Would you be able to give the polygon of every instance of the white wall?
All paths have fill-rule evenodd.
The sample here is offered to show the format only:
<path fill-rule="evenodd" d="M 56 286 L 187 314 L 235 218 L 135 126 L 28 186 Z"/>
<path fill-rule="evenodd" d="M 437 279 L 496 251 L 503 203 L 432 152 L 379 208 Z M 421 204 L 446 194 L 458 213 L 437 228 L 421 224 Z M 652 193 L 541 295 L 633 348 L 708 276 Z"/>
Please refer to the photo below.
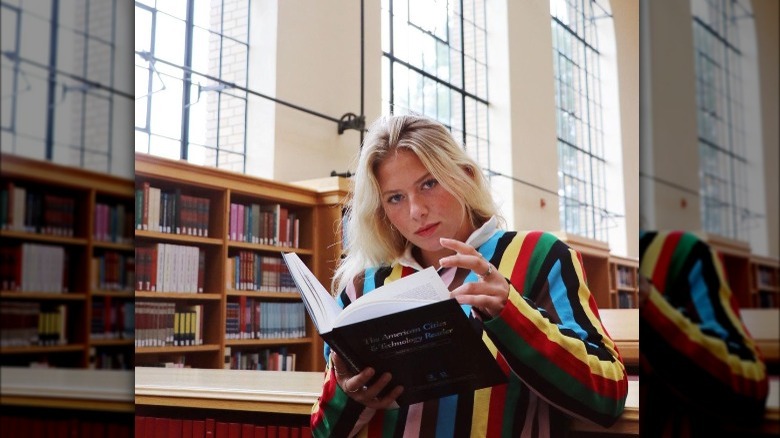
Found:
<path fill-rule="evenodd" d="M 259 72 L 250 77 L 250 88 L 284 101 L 337 119 L 346 113 L 360 114 L 360 2 L 342 0 L 325 2 L 277 1 L 264 0 L 252 2 L 251 59 L 252 71 Z M 290 181 L 326 177 L 333 170 L 338 172 L 353 171 L 352 160 L 359 151 L 360 133 L 350 129 L 340 136 L 334 122 L 253 96 L 250 100 L 247 153 L 248 159 L 247 172 L 283 181 Z M 365 110 L 367 125 L 380 114 L 379 31 L 379 5 L 374 2 L 366 2 L 365 17 Z"/>

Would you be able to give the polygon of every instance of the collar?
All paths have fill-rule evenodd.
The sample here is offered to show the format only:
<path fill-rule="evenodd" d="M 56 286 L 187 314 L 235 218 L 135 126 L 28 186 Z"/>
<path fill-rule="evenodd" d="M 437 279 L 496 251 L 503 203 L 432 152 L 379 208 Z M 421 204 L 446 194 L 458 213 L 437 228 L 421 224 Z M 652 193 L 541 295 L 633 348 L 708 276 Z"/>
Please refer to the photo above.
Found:
<path fill-rule="evenodd" d="M 484 223 L 481 227 L 476 230 L 467 238 L 465 243 L 477 248 L 478 248 L 488 240 L 496 231 L 498 222 L 496 217 L 492 216 L 489 220 Z M 412 254 L 413 245 L 409 244 L 405 249 L 404 252 L 392 265 L 400 264 L 400 265 L 409 267 L 419 271 L 423 269 Z"/>

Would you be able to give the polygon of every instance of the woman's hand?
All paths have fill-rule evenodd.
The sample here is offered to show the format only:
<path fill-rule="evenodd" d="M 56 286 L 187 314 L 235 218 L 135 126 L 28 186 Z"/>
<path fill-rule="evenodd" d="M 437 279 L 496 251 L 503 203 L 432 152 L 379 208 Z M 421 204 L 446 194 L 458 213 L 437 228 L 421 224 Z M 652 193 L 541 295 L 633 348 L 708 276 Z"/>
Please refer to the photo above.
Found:
<path fill-rule="evenodd" d="M 399 406 L 394 402 L 403 391 L 403 386 L 398 386 L 394 388 L 384 396 L 379 399 L 378 394 L 385 388 L 390 381 L 392 377 L 390 373 L 385 373 L 370 386 L 366 386 L 374 374 L 374 369 L 369 367 L 365 368 L 359 373 L 354 375 L 349 372 L 345 362 L 334 352 L 331 352 L 331 361 L 338 384 L 347 395 L 354 400 L 370 408 L 377 409 L 385 409 Z"/>
<path fill-rule="evenodd" d="M 452 291 L 451 295 L 456 298 L 459 303 L 472 305 L 491 317 L 498 315 L 503 309 L 508 299 L 509 291 L 509 285 L 505 278 L 473 247 L 457 240 L 445 238 L 440 239 L 442 246 L 456 252 L 457 254 L 441 258 L 439 262 L 441 267 L 450 267 L 454 266 L 471 270 L 481 279 L 477 282 L 466 283 Z"/>

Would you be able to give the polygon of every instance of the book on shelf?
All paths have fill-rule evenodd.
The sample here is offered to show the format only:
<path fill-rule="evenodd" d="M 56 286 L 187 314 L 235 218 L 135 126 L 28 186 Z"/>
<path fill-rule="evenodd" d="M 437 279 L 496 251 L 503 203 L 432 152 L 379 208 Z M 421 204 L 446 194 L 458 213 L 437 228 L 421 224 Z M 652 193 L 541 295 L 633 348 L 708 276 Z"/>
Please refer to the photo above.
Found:
<path fill-rule="evenodd" d="M 386 390 L 402 384 L 404 390 L 397 400 L 399 405 L 405 405 L 504 383 L 507 379 L 481 338 L 481 334 L 475 330 L 461 306 L 452 297 L 434 268 L 428 268 L 380 287 L 356 300 L 343 310 L 295 253 L 283 253 L 283 257 L 298 288 L 305 306 L 321 337 L 348 365 L 351 372 L 356 373 L 369 366 L 375 369 L 375 380 L 385 372 L 393 374 Z"/>
<path fill-rule="evenodd" d="M 184 194 L 178 188 L 172 191 L 165 191 L 159 187 L 152 186 L 150 182 L 145 181 L 135 191 L 135 207 L 138 214 L 134 220 L 134 225 L 137 230 L 141 230 L 201 237 L 209 237 L 209 218 L 210 198 Z"/>

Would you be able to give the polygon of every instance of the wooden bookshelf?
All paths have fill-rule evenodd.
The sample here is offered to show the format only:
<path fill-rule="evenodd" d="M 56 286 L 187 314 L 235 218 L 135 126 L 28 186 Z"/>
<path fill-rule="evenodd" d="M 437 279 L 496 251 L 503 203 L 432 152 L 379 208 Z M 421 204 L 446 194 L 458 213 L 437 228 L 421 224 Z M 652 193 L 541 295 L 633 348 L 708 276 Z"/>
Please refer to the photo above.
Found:
<path fill-rule="evenodd" d="M 780 308 L 780 260 L 774 258 L 752 255 L 750 259 L 750 288 L 752 307 L 761 308 Z"/>
<path fill-rule="evenodd" d="M 320 202 L 316 208 L 315 241 L 315 247 L 319 249 L 318 255 L 314 260 L 314 272 L 320 279 L 323 285 L 328 289 L 338 262 L 343 252 L 342 241 L 342 216 L 350 191 L 350 184 L 348 179 L 341 177 L 304 180 L 292 184 L 318 192 Z M 321 338 L 315 334 L 313 341 L 316 351 L 320 353 L 316 355 L 316 369 L 320 370 L 325 368 L 324 344 Z"/>
<path fill-rule="evenodd" d="M 594 297 L 599 308 L 612 308 L 611 289 L 610 251 L 607 243 L 561 231 L 553 233 L 572 248 L 576 250 L 581 256 L 584 272 L 589 290 Z"/>
<path fill-rule="evenodd" d="M 728 283 L 741 308 L 780 308 L 780 259 L 753 254 L 748 243 L 726 238 L 716 235 L 702 232 L 698 235 L 716 251 L 722 262 Z"/>
<path fill-rule="evenodd" d="M 618 256 L 610 255 L 610 300 L 611 308 L 638 308 L 638 271 L 639 263 L 638 259 Z"/>
<path fill-rule="evenodd" d="M 720 259 L 723 266 L 726 279 L 738 303 L 740 308 L 753 308 L 752 298 L 750 292 L 750 264 L 751 250 L 748 243 L 726 238 L 721 236 L 704 232 L 699 232 L 698 236 L 712 248 L 717 254 Z"/>
<path fill-rule="evenodd" d="M 177 310 L 184 306 L 201 305 L 203 344 L 182 346 L 169 345 L 135 346 L 137 366 L 158 366 L 162 363 L 183 361 L 185 367 L 208 369 L 222 369 L 231 354 L 249 355 L 277 351 L 295 355 L 295 371 L 322 371 L 324 367 L 322 343 L 313 325 L 306 315 L 304 332 L 296 335 L 265 338 L 264 330 L 254 337 L 248 333 L 236 334 L 227 326 L 234 323 L 237 307 L 262 313 L 263 308 L 293 309 L 295 315 L 305 315 L 301 300 L 293 285 L 283 282 L 285 267 L 273 268 L 276 258 L 281 264 L 280 252 L 297 252 L 324 285 L 329 285 L 338 250 L 333 246 L 337 239 L 332 224 L 344 193 L 339 189 L 282 183 L 241 174 L 138 153 L 135 158 L 136 192 L 141 195 L 157 187 L 163 196 L 178 193 L 180 199 L 189 196 L 208 200 L 208 209 L 203 221 L 208 223 L 207 233 L 199 235 L 171 232 L 163 227 L 151 227 L 143 220 L 150 217 L 149 211 L 139 213 L 140 227 L 135 234 L 137 247 L 151 247 L 162 243 L 193 247 L 205 255 L 202 290 L 187 294 L 176 290 L 157 291 L 137 289 L 135 293 L 137 302 L 152 303 L 172 303 Z M 264 233 L 276 217 L 290 217 L 289 237 L 269 237 Z M 265 283 L 261 272 L 272 272 L 278 268 L 277 283 Z M 250 305 L 260 302 L 260 311 Z M 293 219 L 297 219 L 297 234 L 292 232 L 296 226 Z M 180 223 L 173 219 L 173 227 Z"/>
<path fill-rule="evenodd" d="M 133 368 L 132 321 L 123 316 L 133 314 L 132 280 L 134 269 L 132 232 L 133 196 L 133 181 L 118 177 L 2 153 L 0 216 L 3 265 L 0 296 L 4 305 L 29 313 L 41 326 L 27 325 L 28 330 L 37 331 L 38 341 L 19 336 L 14 342 L 0 346 L 0 366 L 27 366 L 39 364 L 60 368 Z M 62 334 L 55 341 L 43 342 L 41 333 L 50 331 L 44 327 L 51 309 L 56 309 L 57 315 L 51 324 L 57 327 L 54 331 Z M 39 258 L 29 250 L 32 246 L 44 248 Z"/>

